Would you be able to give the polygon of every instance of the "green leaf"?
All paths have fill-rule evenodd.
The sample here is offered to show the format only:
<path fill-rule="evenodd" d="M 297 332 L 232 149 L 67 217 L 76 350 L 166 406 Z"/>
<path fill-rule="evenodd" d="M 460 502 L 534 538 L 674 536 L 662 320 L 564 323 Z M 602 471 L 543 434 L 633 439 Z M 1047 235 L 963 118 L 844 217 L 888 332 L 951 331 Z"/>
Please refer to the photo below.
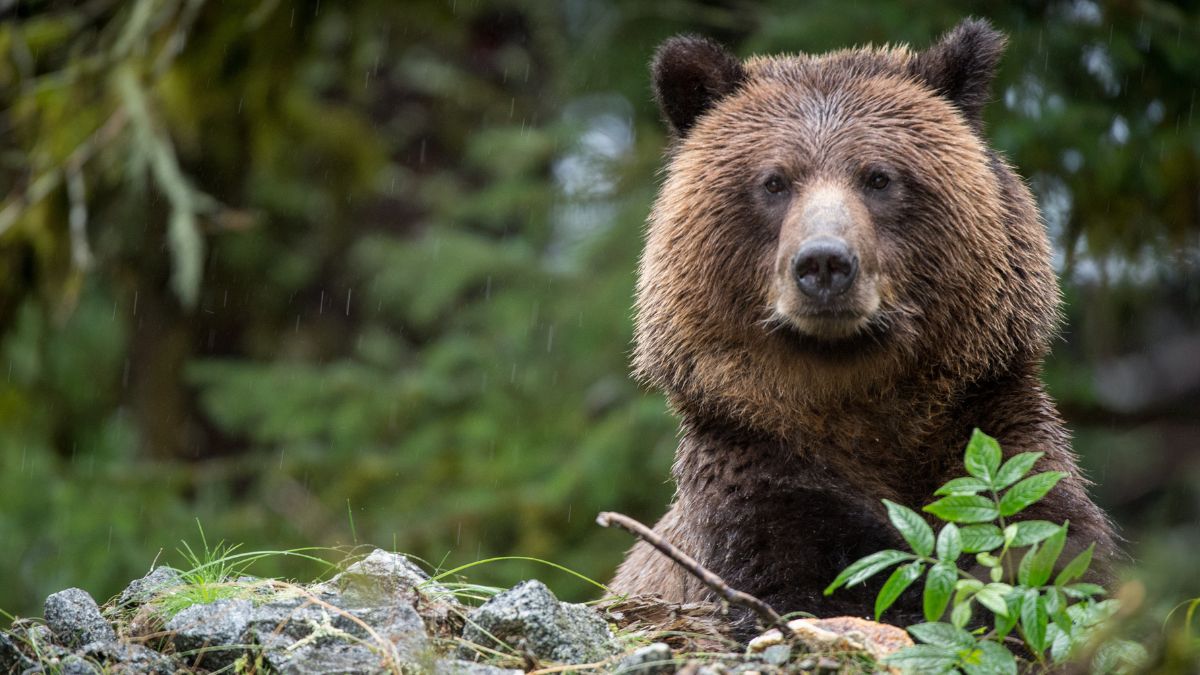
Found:
<path fill-rule="evenodd" d="M 1055 579 L 1054 586 L 1061 586 L 1078 578 L 1084 574 L 1089 568 L 1095 546 L 1094 542 L 1093 544 L 1073 558 L 1060 572 Z"/>
<path fill-rule="evenodd" d="M 955 605 L 951 613 L 951 624 L 962 629 L 970 620 L 972 614 L 971 601 L 968 601 Z"/>
<path fill-rule="evenodd" d="M 963 547 L 961 534 L 958 527 L 953 523 L 947 523 L 938 534 L 936 548 L 938 558 L 943 561 L 954 563 L 962 553 Z"/>
<path fill-rule="evenodd" d="M 1045 453 L 1039 452 L 1025 452 L 1014 455 L 1003 464 L 997 472 L 993 482 L 995 490 L 1001 490 L 1011 485 L 1028 473 L 1034 465 Z"/>
<path fill-rule="evenodd" d="M 1043 603 L 1040 602 L 1038 591 L 1034 589 L 1027 589 L 1023 595 L 1020 613 L 1020 625 L 1027 645 L 1034 654 L 1042 654 L 1048 646 L 1046 638 L 1047 622 L 1048 617 Z"/>
<path fill-rule="evenodd" d="M 1044 540 L 1056 532 L 1059 526 L 1048 521 L 1042 520 L 1031 520 L 1014 523 L 1009 526 L 1014 528 L 1016 533 L 1010 543 L 1011 547 L 1025 547 Z"/>
<path fill-rule="evenodd" d="M 841 572 L 829 586 L 823 591 L 826 596 L 842 586 L 853 586 L 864 581 L 885 568 L 902 561 L 913 559 L 912 554 L 895 550 L 884 550 L 867 556 L 853 563 Z"/>
<path fill-rule="evenodd" d="M 958 660 L 957 650 L 931 645 L 915 645 L 906 647 L 886 656 L 881 659 L 881 663 L 906 673 L 942 673 L 951 672 Z"/>
<path fill-rule="evenodd" d="M 1015 657 L 1002 645 L 989 641 L 981 641 L 976 648 L 962 660 L 962 666 L 967 675 L 1017 675 L 1017 665 Z"/>
<path fill-rule="evenodd" d="M 1078 599 L 1095 595 L 1102 595 L 1108 592 L 1104 588 L 1096 584 L 1082 582 L 1069 585 L 1063 588 L 1064 593 L 1070 597 Z"/>
<path fill-rule="evenodd" d="M 923 612 L 926 620 L 932 622 L 940 620 L 944 613 L 952 595 L 957 575 L 957 569 L 952 563 L 942 562 L 930 568 L 926 580 L 923 598 Z"/>
<path fill-rule="evenodd" d="M 955 606 L 961 603 L 968 597 L 972 595 L 984 587 L 984 583 L 974 578 L 959 579 L 955 584 L 956 591 L 954 601 Z"/>
<path fill-rule="evenodd" d="M 1021 593 L 1010 593 L 1005 597 L 1008 609 L 1008 616 L 997 614 L 995 616 L 995 635 L 998 639 L 1002 639 L 1010 633 L 1016 625 L 1019 619 L 1019 614 L 1022 608 Z"/>
<path fill-rule="evenodd" d="M 924 510 L 946 521 L 965 523 L 978 523 L 990 521 L 996 519 L 999 513 L 995 504 L 992 500 L 978 495 L 950 495 L 926 506 Z"/>
<path fill-rule="evenodd" d="M 903 592 L 921 575 L 924 565 L 920 562 L 913 562 L 896 569 L 882 587 L 876 599 L 875 606 L 875 621 L 879 620 L 883 612 L 895 602 Z"/>
<path fill-rule="evenodd" d="M 1065 608 L 1066 602 L 1062 594 L 1061 589 L 1057 588 L 1048 588 L 1042 597 L 1045 608 L 1048 614 L 1053 614 Z"/>
<path fill-rule="evenodd" d="M 1063 478 L 1067 476 L 1066 472 L 1054 471 L 1040 473 L 1020 481 L 1006 492 L 1000 499 L 1000 514 L 1007 517 L 1015 514 L 1039 500 Z"/>
<path fill-rule="evenodd" d="M 934 535 L 931 527 L 922 517 L 907 507 L 888 500 L 884 499 L 890 521 L 917 555 L 926 556 L 931 555 L 934 545 Z"/>
<path fill-rule="evenodd" d="M 1058 626 L 1051 626 L 1048 630 L 1048 637 L 1051 644 L 1051 658 L 1054 663 L 1062 663 L 1069 657 L 1073 644 L 1070 633 L 1059 629 Z"/>
<path fill-rule="evenodd" d="M 1004 542 L 1004 537 L 999 527 L 991 524 L 967 525 L 960 529 L 963 552 L 968 553 L 989 552 L 1002 546 Z"/>
<path fill-rule="evenodd" d="M 986 482 L 991 486 L 1000 465 L 1001 450 L 997 441 L 977 428 L 973 432 L 965 453 L 964 462 L 969 474 Z"/>
<path fill-rule="evenodd" d="M 1035 587 L 1044 585 L 1049 579 L 1055 564 L 1064 546 L 1067 534 L 1068 524 L 1064 523 L 1057 532 L 1049 537 L 1041 544 L 1030 549 L 1031 557 L 1028 553 L 1029 563 L 1027 578 L 1022 584 Z M 1021 565 L 1025 564 L 1024 558 Z"/>
<path fill-rule="evenodd" d="M 934 492 L 935 496 L 952 495 L 968 495 L 991 489 L 987 482 L 973 477 L 960 477 L 949 481 Z"/>
<path fill-rule="evenodd" d="M 974 637 L 966 631 L 944 622 L 931 622 L 912 625 L 906 629 L 913 637 L 924 643 L 947 648 L 955 648 L 959 649 L 973 647 L 976 641 Z"/>
<path fill-rule="evenodd" d="M 1008 604 L 1005 597 L 1006 594 L 997 588 L 998 584 L 988 584 L 975 595 L 975 599 L 982 605 L 996 614 L 1002 616 L 1008 616 L 1009 613 Z"/>
<path fill-rule="evenodd" d="M 1018 574 L 1017 578 L 1019 584 L 1029 586 L 1030 572 L 1033 560 L 1039 548 L 1039 544 L 1033 544 L 1026 552 L 1023 556 L 1018 566 Z"/>

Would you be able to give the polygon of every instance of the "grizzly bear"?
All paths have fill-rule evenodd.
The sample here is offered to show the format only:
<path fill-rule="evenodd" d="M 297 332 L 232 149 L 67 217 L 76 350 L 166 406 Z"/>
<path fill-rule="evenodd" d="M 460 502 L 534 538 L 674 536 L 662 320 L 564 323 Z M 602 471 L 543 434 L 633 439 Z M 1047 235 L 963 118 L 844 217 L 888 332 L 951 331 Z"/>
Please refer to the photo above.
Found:
<path fill-rule="evenodd" d="M 1021 517 L 1071 522 L 1065 559 L 1096 541 L 1095 567 L 1103 568 L 1115 553 L 1114 535 L 1106 515 L 1089 499 L 1064 426 L 1040 380 L 1041 365 L 1059 321 L 1059 293 L 1048 238 L 1029 189 L 985 139 L 981 113 L 1006 39 L 983 20 L 965 20 L 924 52 L 901 47 L 866 47 L 821 54 L 738 59 L 708 39 L 686 36 L 668 39 L 651 63 L 655 96 L 672 136 L 664 182 L 649 219 L 636 296 L 634 371 L 639 380 L 663 391 L 682 423 L 674 470 L 677 495 L 655 530 L 729 583 L 784 612 L 865 615 L 883 578 L 826 597 L 822 591 L 851 561 L 885 548 L 907 548 L 886 518 L 885 498 L 920 511 L 940 484 L 963 474 L 962 452 L 975 427 L 999 439 L 1006 456 L 1031 450 L 1046 453 L 1034 470 L 1062 470 L 1070 475 Z M 713 599 L 707 587 L 641 542 L 620 566 L 611 588 L 618 593 L 655 593 L 678 603 Z M 920 583 L 884 616 L 896 622 L 920 620 Z"/>

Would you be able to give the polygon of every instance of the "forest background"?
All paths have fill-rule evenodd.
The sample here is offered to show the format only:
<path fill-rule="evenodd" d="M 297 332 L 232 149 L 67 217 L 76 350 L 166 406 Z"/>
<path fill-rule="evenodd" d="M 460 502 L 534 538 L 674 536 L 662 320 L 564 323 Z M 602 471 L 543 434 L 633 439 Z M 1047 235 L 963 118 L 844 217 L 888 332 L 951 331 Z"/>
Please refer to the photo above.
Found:
<path fill-rule="evenodd" d="M 1137 566 L 1130 569 L 1162 603 L 1200 595 L 1194 560 L 1200 545 L 1200 123 L 1200 14 L 1194 1 L 924 2 L 612 0 L 410 1 L 0 0 L 0 580 L 0 610 L 35 616 L 46 593 L 74 585 L 107 598 L 156 560 L 179 564 L 178 542 L 205 534 L 256 549 L 373 544 L 415 554 L 441 568 L 499 555 L 538 556 L 604 581 L 631 542 L 593 524 L 598 510 L 619 510 L 651 522 L 666 508 L 676 425 L 659 394 L 641 390 L 628 376 L 632 280 L 666 139 L 651 99 L 646 65 L 656 43 L 677 32 L 696 32 L 721 40 L 740 54 L 825 50 L 870 42 L 927 44 L 966 15 L 986 16 L 1011 37 L 986 117 L 988 135 L 1026 177 L 1040 199 L 1064 287 L 1066 323 L 1045 371 L 1101 502 L 1118 521 Z M 587 584 L 528 562 L 507 560 L 471 569 L 472 581 L 504 585 L 538 575 L 568 599 L 591 597 Z M 274 558 L 251 571 L 308 578 L 316 568 Z"/>

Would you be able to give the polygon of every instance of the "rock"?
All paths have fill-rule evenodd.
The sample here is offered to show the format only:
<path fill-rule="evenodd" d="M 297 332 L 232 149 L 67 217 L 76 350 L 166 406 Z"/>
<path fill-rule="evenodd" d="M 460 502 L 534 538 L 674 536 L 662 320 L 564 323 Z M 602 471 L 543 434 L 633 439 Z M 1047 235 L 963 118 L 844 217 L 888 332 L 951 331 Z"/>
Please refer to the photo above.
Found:
<path fill-rule="evenodd" d="M 505 669 L 490 665 L 457 659 L 449 659 L 435 662 L 431 671 L 432 675 L 522 675 L 522 670 Z"/>
<path fill-rule="evenodd" d="M 670 648 L 666 643 L 658 642 L 638 649 L 621 659 L 617 664 L 614 672 L 644 675 L 669 675 L 675 672 L 677 668 Z"/>
<path fill-rule="evenodd" d="M 447 590 L 439 584 L 429 581 L 428 575 L 404 555 L 391 553 L 380 549 L 376 549 L 365 558 L 351 565 L 345 570 L 315 590 L 332 590 L 341 597 L 343 606 L 379 606 L 403 601 L 411 603 L 416 597 L 418 586 L 424 584 L 422 591 L 427 593 L 448 594 Z"/>
<path fill-rule="evenodd" d="M 245 633 L 248 639 L 262 647 L 264 665 L 275 671 L 290 673 L 380 672 L 395 671 L 426 658 L 430 651 L 424 623 L 409 604 L 347 609 L 317 605 L 301 598 L 258 607 Z"/>
<path fill-rule="evenodd" d="M 184 581 L 179 570 L 166 566 L 159 566 L 141 578 L 133 581 L 123 590 L 118 599 L 118 605 L 122 607 L 140 605 L 148 601 L 161 592 L 170 588 L 183 585 Z"/>
<path fill-rule="evenodd" d="M 133 643 L 116 641 L 89 643 L 80 649 L 79 654 L 90 661 L 100 664 L 105 675 L 172 675 L 178 668 L 176 662 L 170 657 L 141 645 Z"/>
<path fill-rule="evenodd" d="M 52 631 L 56 641 L 64 646 L 73 647 L 90 642 L 116 640 L 116 635 L 111 625 L 103 618 L 95 601 L 87 592 L 77 588 L 70 588 L 48 596 L 45 602 L 44 613 L 47 624 Z"/>
<path fill-rule="evenodd" d="M 254 605 L 247 599 L 222 599 L 209 604 L 201 604 L 187 607 L 167 622 L 164 629 L 172 633 L 172 642 L 176 651 L 188 665 L 214 670 L 230 665 L 246 651 L 242 643 L 243 636 L 254 614 Z"/>
<path fill-rule="evenodd" d="M 268 671 L 285 675 L 328 675 L 354 673 L 375 674 L 402 672 L 403 663 L 397 663 L 392 668 L 380 655 L 364 646 L 344 642 L 340 643 L 317 642 L 300 646 L 294 649 L 273 649 L 262 654 L 263 664 Z"/>
<path fill-rule="evenodd" d="M 817 654 L 852 652 L 864 652 L 877 660 L 893 652 L 913 644 L 906 631 L 897 627 L 854 617 L 846 616 L 821 619 L 796 619 L 788 622 L 788 626 L 807 650 Z M 778 629 L 772 629 L 751 640 L 747 647 L 747 655 L 761 656 L 772 647 L 785 643 Z"/>
<path fill-rule="evenodd" d="M 60 661 L 57 667 L 51 669 L 51 671 L 60 675 L 102 675 L 102 671 L 100 667 L 80 656 L 72 654 L 67 656 Z"/>
<path fill-rule="evenodd" d="M 463 635 L 463 640 L 486 647 L 504 649 L 489 634 L 511 648 L 526 650 L 540 660 L 569 664 L 581 664 L 600 660 L 614 653 L 611 630 L 598 614 L 585 606 L 559 602 L 543 583 L 533 580 L 523 582 L 496 596 L 470 613 Z M 467 659 L 475 653 L 464 645 L 459 647 L 459 654 Z"/>
<path fill-rule="evenodd" d="M 18 644 L 18 638 L 9 633 L 0 631 L 0 673 L 18 673 L 33 667 L 36 663 L 24 655 Z"/>

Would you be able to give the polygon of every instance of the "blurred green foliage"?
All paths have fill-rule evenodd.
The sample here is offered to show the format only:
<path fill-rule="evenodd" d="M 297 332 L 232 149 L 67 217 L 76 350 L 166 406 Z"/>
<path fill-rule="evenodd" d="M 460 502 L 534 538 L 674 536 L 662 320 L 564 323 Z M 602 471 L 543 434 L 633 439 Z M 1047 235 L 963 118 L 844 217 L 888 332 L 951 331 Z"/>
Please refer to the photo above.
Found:
<path fill-rule="evenodd" d="M 645 65 L 658 41 L 680 31 L 703 32 L 743 53 L 823 50 L 868 42 L 909 42 L 920 47 L 967 14 L 988 16 L 1012 37 L 987 117 L 990 135 L 1039 193 L 1064 277 L 1069 322 L 1047 373 L 1105 501 L 1128 528 L 1133 550 L 1159 566 L 1172 598 L 1200 591 L 1170 551 L 1199 545 L 1198 380 L 1174 378 L 1199 336 L 1200 126 L 1193 118 L 1200 73 L 1200 17 L 1192 3 L 1139 2 L 965 3 L 721 2 L 385 0 L 230 3 L 179 0 L 58 2 L 17 2 L 0 23 L 0 540 L 0 608 L 34 614 L 47 593 L 74 584 L 106 597 L 193 531 L 196 517 L 215 538 L 274 548 L 371 542 L 449 565 L 505 552 L 543 557 L 604 580 L 630 542 L 591 523 L 596 511 L 614 508 L 651 521 L 666 506 L 675 427 L 659 396 L 641 391 L 626 376 L 634 266 L 665 140 L 651 102 Z M 505 562 L 474 569 L 480 581 L 504 584 L 542 572 Z M 565 596 L 584 597 L 589 589 L 566 576 L 548 580 Z M 257 570 L 304 575 L 304 567 Z"/>

